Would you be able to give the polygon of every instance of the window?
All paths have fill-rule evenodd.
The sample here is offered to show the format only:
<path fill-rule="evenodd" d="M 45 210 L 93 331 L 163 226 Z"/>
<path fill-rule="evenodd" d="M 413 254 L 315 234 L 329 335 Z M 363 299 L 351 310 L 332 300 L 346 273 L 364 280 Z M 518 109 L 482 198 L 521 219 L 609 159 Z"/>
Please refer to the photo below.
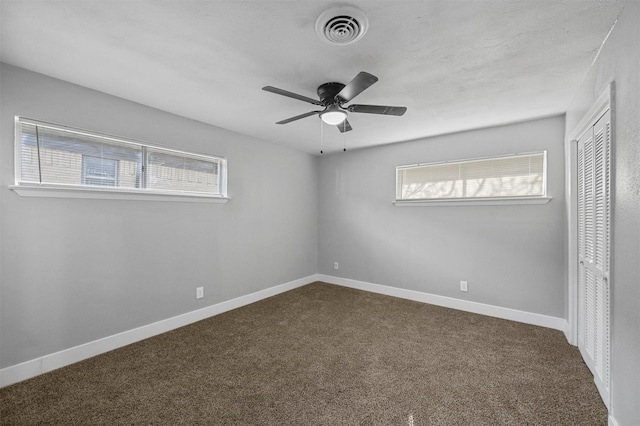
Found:
<path fill-rule="evenodd" d="M 532 199 L 549 199 L 546 195 L 546 151 L 533 153 L 519 154 L 497 157 L 401 166 L 396 168 L 396 202 L 466 201 Z"/>
<path fill-rule="evenodd" d="M 103 190 L 118 192 L 130 192 L 201 197 L 226 198 L 226 160 L 222 158 L 172 150 L 42 122 L 16 117 L 16 147 L 15 151 L 16 181 L 14 189 L 31 188 Z"/>

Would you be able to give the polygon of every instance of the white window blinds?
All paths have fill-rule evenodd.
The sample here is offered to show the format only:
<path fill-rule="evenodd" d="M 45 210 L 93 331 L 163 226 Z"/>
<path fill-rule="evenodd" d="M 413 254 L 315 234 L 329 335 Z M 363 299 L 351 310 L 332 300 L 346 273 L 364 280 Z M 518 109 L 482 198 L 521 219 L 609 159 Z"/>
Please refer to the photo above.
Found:
<path fill-rule="evenodd" d="M 84 187 L 100 187 L 111 190 L 139 190 L 226 197 L 226 164 L 223 158 L 197 154 L 157 147 L 127 140 L 22 118 L 16 118 L 16 185 L 46 185 Z"/>
<path fill-rule="evenodd" d="M 430 200 L 495 198 L 516 197 L 542 197 L 546 195 L 546 151 L 533 153 L 512 155 L 500 157 L 404 166 L 397 167 L 396 174 L 396 200 Z"/>

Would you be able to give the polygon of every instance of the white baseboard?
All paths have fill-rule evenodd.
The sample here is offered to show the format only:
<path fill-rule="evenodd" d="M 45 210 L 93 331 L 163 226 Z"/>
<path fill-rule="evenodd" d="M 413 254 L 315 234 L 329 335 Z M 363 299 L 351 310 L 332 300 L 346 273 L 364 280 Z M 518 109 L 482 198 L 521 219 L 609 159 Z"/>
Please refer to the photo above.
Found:
<path fill-rule="evenodd" d="M 568 323 L 564 318 L 555 317 L 507 308 L 426 293 L 360 281 L 327 275 L 317 274 L 317 280 L 329 283 L 362 290 L 431 304 L 485 315 L 544 327 L 562 331 L 567 337 L 569 328 Z"/>
<path fill-rule="evenodd" d="M 71 364 L 127 345 L 222 313 L 253 303 L 258 301 L 308 284 L 317 280 L 317 275 L 312 275 L 272 287 L 253 293 L 170 318 L 90 342 L 8 367 L 0 369 L 0 387 L 7 386 Z"/>
<path fill-rule="evenodd" d="M 180 315 L 110 336 L 8 367 L 0 369 L 0 387 L 4 387 L 71 364 L 186 325 L 250 304 L 269 297 L 318 281 L 421 302 L 481 314 L 549 328 L 563 331 L 567 336 L 569 327 L 565 319 L 474 302 L 426 293 L 321 274 L 316 274 L 286 283 Z M 610 425 L 616 425 L 615 420 L 610 416 Z"/>
<path fill-rule="evenodd" d="M 613 416 L 610 414 L 608 417 L 608 426 L 619 426 L 619 425 Z"/>
<path fill-rule="evenodd" d="M 572 331 L 571 326 L 568 321 L 568 320 L 561 318 L 560 319 L 564 321 L 564 324 L 561 330 L 564 334 L 567 341 L 570 345 L 578 347 L 577 346 L 577 341 L 573 342 L 573 335 Z"/>

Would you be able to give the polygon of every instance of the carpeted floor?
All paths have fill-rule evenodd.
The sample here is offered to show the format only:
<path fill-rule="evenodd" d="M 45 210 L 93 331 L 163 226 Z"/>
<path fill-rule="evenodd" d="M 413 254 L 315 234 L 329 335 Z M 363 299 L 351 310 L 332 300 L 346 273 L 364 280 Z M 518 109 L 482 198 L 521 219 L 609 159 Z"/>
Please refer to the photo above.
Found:
<path fill-rule="evenodd" d="M 0 425 L 56 424 L 61 425 L 391 425 L 607 425 L 607 412 L 577 349 L 567 344 L 562 332 L 321 283 L 315 283 L 37 377 L 0 390 Z"/>

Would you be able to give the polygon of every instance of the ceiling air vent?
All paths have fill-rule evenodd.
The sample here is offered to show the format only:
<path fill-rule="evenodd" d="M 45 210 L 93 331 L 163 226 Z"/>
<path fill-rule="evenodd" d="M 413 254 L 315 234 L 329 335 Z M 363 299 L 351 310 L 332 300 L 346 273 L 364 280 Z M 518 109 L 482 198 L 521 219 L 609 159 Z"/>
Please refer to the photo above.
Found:
<path fill-rule="evenodd" d="M 364 13 L 355 7 L 347 6 L 338 7 L 332 8 L 322 13 L 316 22 L 316 31 L 320 38 L 331 44 L 344 45 L 352 43 L 360 39 L 366 33 L 368 26 L 368 21 Z"/>

